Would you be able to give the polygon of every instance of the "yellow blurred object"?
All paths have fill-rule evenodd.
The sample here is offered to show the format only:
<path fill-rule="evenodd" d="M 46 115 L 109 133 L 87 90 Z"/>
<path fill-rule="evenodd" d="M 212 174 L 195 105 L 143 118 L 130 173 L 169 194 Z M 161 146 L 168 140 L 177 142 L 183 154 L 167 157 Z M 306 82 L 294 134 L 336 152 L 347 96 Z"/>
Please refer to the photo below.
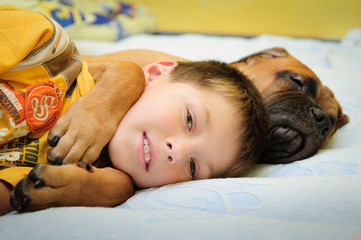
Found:
<path fill-rule="evenodd" d="M 73 39 L 109 40 L 118 40 L 124 37 L 140 33 L 153 33 L 156 26 L 156 20 L 152 12 L 143 6 L 136 4 L 130 4 L 120 0 L 44 0 L 0 0 L 0 5 L 7 4 L 42 13 L 58 22 L 66 31 L 69 36 Z"/>
<path fill-rule="evenodd" d="M 308 37 L 334 39 L 340 39 L 352 28 L 361 27 L 361 0 L 272 0 L 224 0 L 222 1 L 216 0 L 128 0 L 126 2 L 142 4 L 151 10 L 155 15 L 157 19 L 157 30 L 161 32 L 192 32 L 218 34 L 251 35 L 256 35 L 264 33 L 293 36 L 298 37 Z"/>

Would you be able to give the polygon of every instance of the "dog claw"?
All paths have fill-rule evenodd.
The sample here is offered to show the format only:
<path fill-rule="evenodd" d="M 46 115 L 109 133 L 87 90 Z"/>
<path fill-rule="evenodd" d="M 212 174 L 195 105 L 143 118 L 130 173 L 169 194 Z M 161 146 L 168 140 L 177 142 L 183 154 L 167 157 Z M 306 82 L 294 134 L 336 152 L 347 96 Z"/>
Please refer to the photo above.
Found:
<path fill-rule="evenodd" d="M 11 196 L 10 200 L 10 204 L 12 208 L 16 211 L 20 211 L 21 209 L 21 207 L 16 200 L 15 197 Z"/>
<path fill-rule="evenodd" d="M 62 165 L 62 159 L 61 158 L 57 158 L 55 162 L 56 165 Z"/>
<path fill-rule="evenodd" d="M 32 169 L 29 173 L 28 176 L 30 180 L 34 183 L 38 180 L 37 173 L 39 166 L 38 164 L 37 166 Z"/>
<path fill-rule="evenodd" d="M 60 137 L 56 136 L 55 135 L 52 139 L 48 139 L 48 142 L 49 146 L 54 147 L 57 145 L 60 139 Z"/>
<path fill-rule="evenodd" d="M 25 180 L 23 179 L 15 186 L 14 193 L 15 197 L 20 197 L 24 194 L 22 194 L 23 192 L 23 188 Z"/>
<path fill-rule="evenodd" d="M 62 159 L 61 158 L 57 158 L 55 161 L 53 161 L 48 158 L 48 162 L 52 165 L 62 165 Z"/>
<path fill-rule="evenodd" d="M 18 211 L 16 201 L 14 195 L 14 193 L 11 193 L 10 202 L 11 207 L 15 210 Z"/>
<path fill-rule="evenodd" d="M 34 188 L 40 188 L 44 186 L 45 184 L 44 180 L 38 178 L 38 177 L 37 173 L 40 165 L 38 165 L 32 169 L 28 175 L 29 179 L 35 184 L 33 184 Z"/>
<path fill-rule="evenodd" d="M 25 194 L 22 202 L 20 206 L 20 210 L 19 208 L 20 211 L 25 210 L 31 201 L 31 199 L 26 195 Z"/>
<path fill-rule="evenodd" d="M 45 183 L 42 179 L 38 179 L 34 184 L 34 188 L 40 188 L 44 186 L 45 184 Z"/>
<path fill-rule="evenodd" d="M 25 194 L 24 193 L 24 186 L 25 182 L 24 179 L 17 184 L 13 192 L 11 193 L 10 204 L 13 209 L 17 211 L 24 211 L 30 203 L 31 202 L 31 198 Z"/>
<path fill-rule="evenodd" d="M 90 172 L 93 172 L 93 169 L 91 164 L 89 163 L 82 162 L 78 162 L 77 165 L 77 166 L 82 168 Z"/>

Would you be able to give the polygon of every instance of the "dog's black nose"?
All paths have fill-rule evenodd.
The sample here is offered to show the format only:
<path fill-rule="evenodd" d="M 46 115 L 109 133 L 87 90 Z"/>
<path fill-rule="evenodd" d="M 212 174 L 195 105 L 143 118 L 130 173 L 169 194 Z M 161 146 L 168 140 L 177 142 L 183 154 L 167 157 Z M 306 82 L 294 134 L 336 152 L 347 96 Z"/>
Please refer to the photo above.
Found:
<path fill-rule="evenodd" d="M 326 137 L 329 132 L 331 131 L 332 125 L 332 124 L 328 116 L 322 109 L 314 107 L 312 107 L 311 106 L 310 111 L 313 115 L 315 119 L 316 128 L 317 128 L 320 134 L 324 137 Z"/>

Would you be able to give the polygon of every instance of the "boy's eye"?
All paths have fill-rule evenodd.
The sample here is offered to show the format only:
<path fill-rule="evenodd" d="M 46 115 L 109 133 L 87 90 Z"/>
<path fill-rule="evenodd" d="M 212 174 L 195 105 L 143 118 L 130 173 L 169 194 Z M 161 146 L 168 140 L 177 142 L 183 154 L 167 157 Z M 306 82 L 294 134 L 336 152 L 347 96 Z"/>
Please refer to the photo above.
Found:
<path fill-rule="evenodd" d="M 192 129 L 193 122 L 191 114 L 190 115 L 189 111 L 187 111 L 187 124 L 189 131 Z"/>
<path fill-rule="evenodd" d="M 193 179 L 195 176 L 196 170 L 196 166 L 195 162 L 191 157 L 190 162 L 190 172 Z"/>

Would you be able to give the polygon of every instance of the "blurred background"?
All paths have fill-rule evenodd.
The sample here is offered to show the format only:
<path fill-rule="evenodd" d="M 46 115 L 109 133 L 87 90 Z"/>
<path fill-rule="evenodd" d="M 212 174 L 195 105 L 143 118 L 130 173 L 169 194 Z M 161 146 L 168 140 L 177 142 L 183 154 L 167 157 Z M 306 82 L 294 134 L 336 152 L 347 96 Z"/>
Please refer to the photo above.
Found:
<path fill-rule="evenodd" d="M 128 0 L 128 2 L 141 4 L 147 7 L 155 14 L 157 21 L 157 31 L 164 32 L 186 32 L 209 33 L 239 35 L 257 35 L 263 33 L 301 37 L 309 37 L 333 39 L 340 39 L 352 28 L 361 27 L 361 0 L 180 0 Z"/>
<path fill-rule="evenodd" d="M 341 39 L 351 28 L 361 28 L 361 0 L 126 0 L 122 1 L 116 0 L 0 0 L 0 4 L 6 3 L 42 12 L 60 23 L 73 38 L 108 40 L 118 40 L 126 36 L 139 33 L 200 33 L 226 35 L 254 36 L 265 33 L 295 37 L 308 37 L 335 40 Z"/>

